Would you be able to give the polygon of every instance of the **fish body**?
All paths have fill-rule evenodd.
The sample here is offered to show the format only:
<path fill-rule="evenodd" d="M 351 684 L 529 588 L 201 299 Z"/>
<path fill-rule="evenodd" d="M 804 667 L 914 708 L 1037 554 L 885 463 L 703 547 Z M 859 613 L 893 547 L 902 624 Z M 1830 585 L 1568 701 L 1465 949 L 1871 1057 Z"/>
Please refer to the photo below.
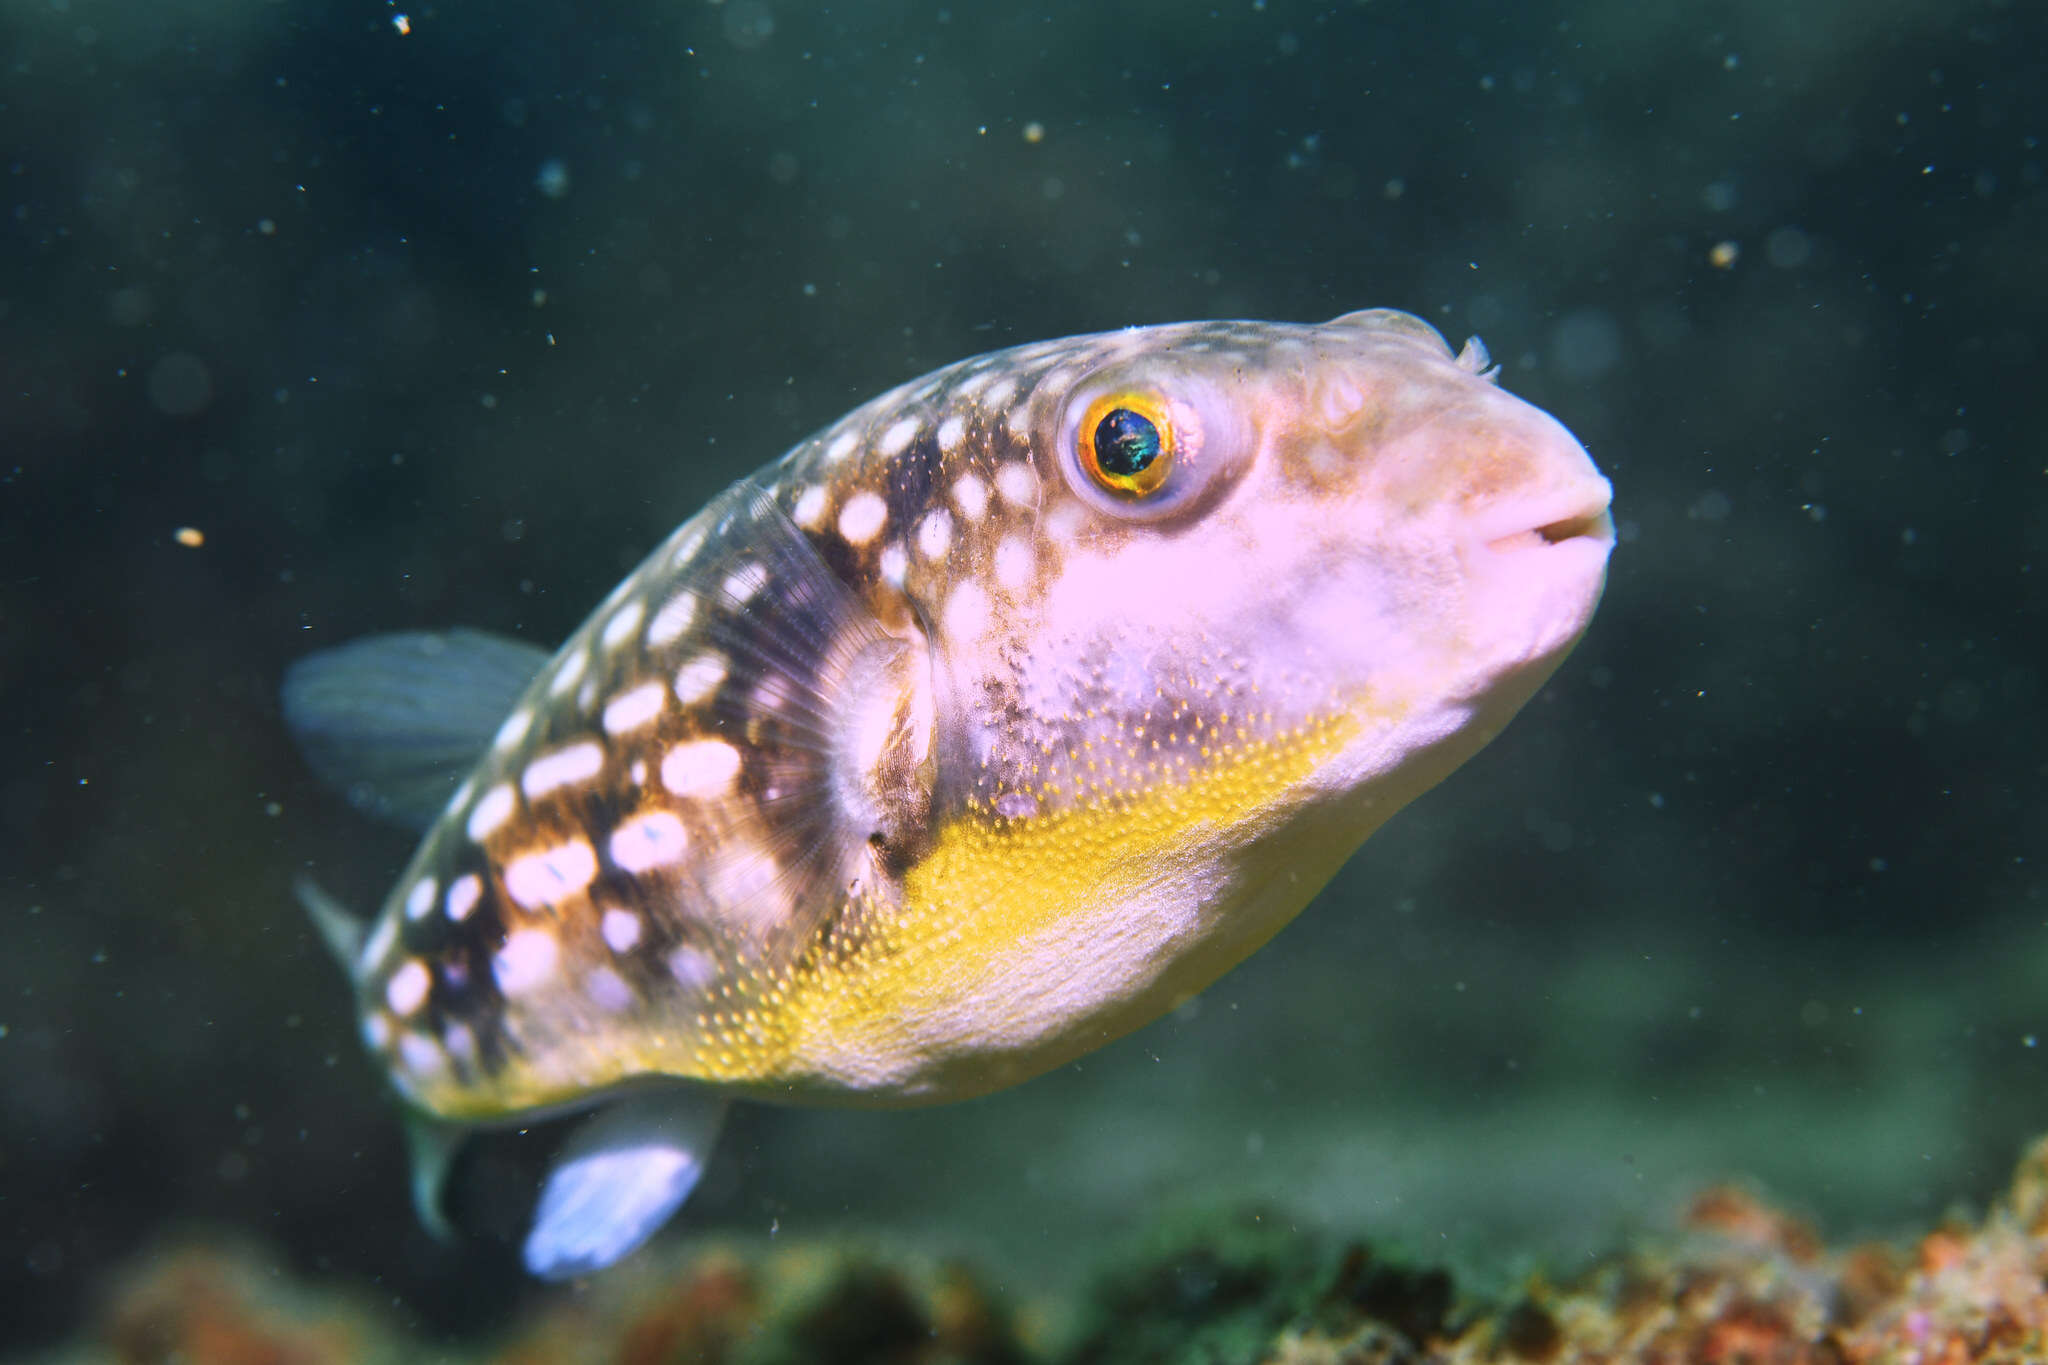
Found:
<path fill-rule="evenodd" d="M 365 1043 L 420 1120 L 424 1210 L 446 1153 L 466 1128 L 592 1105 L 610 1112 L 557 1163 L 526 1250 L 538 1274 L 577 1274 L 631 1250 L 688 1194 L 726 1097 L 885 1106 L 954 1100 L 1011 1085 L 1097 1047 L 1196 994 L 1292 918 L 1377 826 L 1495 735 L 1576 642 L 1598 602 L 1612 539 L 1608 484 L 1561 424 L 1497 387 L 1476 342 L 1455 356 L 1430 326 L 1403 313 L 1370 310 L 1317 326 L 1227 321 L 1151 327 L 1028 345 L 959 362 L 868 402 L 718 497 L 661 544 L 551 657 L 473 633 L 381 637 L 306 660 L 287 681 L 287 713 L 318 768 L 428 832 L 366 933 L 322 911 L 355 982 Z"/>

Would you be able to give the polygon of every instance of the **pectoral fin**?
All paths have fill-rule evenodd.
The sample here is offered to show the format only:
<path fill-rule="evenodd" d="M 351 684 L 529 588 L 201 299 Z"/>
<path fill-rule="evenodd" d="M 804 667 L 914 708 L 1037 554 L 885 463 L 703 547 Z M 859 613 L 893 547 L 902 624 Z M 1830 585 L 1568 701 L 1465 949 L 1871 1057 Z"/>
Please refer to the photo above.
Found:
<path fill-rule="evenodd" d="M 698 1181 L 720 1129 L 729 1103 L 710 1091 L 678 1087 L 614 1101 L 589 1119 L 569 1138 L 546 1178 L 523 1254 L 528 1272 L 545 1279 L 566 1279 L 600 1270 L 637 1249 L 674 1213 Z"/>

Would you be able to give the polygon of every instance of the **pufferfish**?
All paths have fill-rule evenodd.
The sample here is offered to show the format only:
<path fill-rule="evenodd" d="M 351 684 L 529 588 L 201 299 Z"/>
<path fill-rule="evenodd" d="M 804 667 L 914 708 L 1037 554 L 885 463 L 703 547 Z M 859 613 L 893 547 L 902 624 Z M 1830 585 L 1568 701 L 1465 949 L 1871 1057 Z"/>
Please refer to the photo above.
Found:
<path fill-rule="evenodd" d="M 1146 327 L 1016 347 L 956 363 L 866 403 L 719 495 L 652 552 L 554 654 L 469 630 L 374 637 L 301 660 L 286 677 L 285 714 L 316 771 L 426 837 L 368 926 L 309 887 L 303 897 L 354 981 L 364 1043 L 410 1112 L 416 1206 L 439 1231 L 442 1176 L 468 1131 L 588 1109 L 545 1175 L 523 1257 L 533 1274 L 558 1279 L 602 1268 L 644 1243 L 691 1192 L 731 1099 L 882 1106 L 954 1101 L 1022 1082 L 1135 1029 L 1198 993 L 1292 919 L 1374 829 L 1496 735 L 1577 642 L 1600 598 L 1613 539 L 1609 484 L 1559 421 L 1502 390 L 1476 338 L 1457 354 L 1420 318 L 1377 309 L 1310 326 L 1227 320 Z"/>

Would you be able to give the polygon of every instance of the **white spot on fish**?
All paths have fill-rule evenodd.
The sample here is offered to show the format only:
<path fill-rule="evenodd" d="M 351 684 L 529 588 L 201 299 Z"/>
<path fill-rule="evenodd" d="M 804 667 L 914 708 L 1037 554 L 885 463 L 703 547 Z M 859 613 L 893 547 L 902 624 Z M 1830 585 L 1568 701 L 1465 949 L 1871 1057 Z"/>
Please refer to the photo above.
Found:
<path fill-rule="evenodd" d="M 469 1026 L 459 1021 L 451 1021 L 443 1029 L 444 1046 L 451 1055 L 466 1064 L 474 1064 L 478 1056 L 478 1049 L 475 1036 Z"/>
<path fill-rule="evenodd" d="M 431 912 L 438 887 L 436 879 L 428 876 L 415 883 L 408 895 L 405 906 L 407 918 L 415 921 L 424 917 Z"/>
<path fill-rule="evenodd" d="M 996 480 L 998 491 L 1006 502 L 1020 509 L 1028 509 L 1035 504 L 1038 486 L 1038 481 L 1034 472 L 1021 461 L 1010 461 L 1003 464 L 997 471 Z"/>
<path fill-rule="evenodd" d="M 361 1022 L 361 1035 L 366 1046 L 373 1051 L 381 1051 L 390 1044 L 392 1033 L 392 1027 L 389 1018 L 380 1011 L 367 1013 Z"/>
<path fill-rule="evenodd" d="M 437 1073 L 445 1067 L 447 1058 L 437 1043 L 422 1035 L 409 1032 L 400 1036 L 398 1043 L 400 1056 L 406 1068 L 418 1075 L 429 1076 Z"/>
<path fill-rule="evenodd" d="M 503 874 L 507 891 L 518 904 L 530 910 L 557 905 L 584 890 L 595 878 L 598 868 L 595 852 L 587 841 L 579 838 L 513 859 L 506 866 Z"/>
<path fill-rule="evenodd" d="M 622 1013 L 630 1007 L 633 1001 L 632 993 L 622 978 L 609 967 L 599 966 L 586 973 L 584 981 L 585 993 L 599 1007 L 611 1013 Z"/>
<path fill-rule="evenodd" d="M 715 964 L 704 952 L 685 946 L 677 949 L 669 955 L 668 964 L 671 974 L 678 983 L 692 990 L 703 990 L 715 980 L 716 974 Z"/>
<path fill-rule="evenodd" d="M 953 501 L 968 522 L 978 522 L 986 513 L 988 502 L 988 488 L 977 474 L 965 473 L 956 481 L 952 490 Z"/>
<path fill-rule="evenodd" d="M 804 490 L 794 504 L 791 515 L 794 522 L 804 529 L 815 530 L 821 521 L 826 508 L 827 498 L 825 490 L 822 486 L 812 485 Z"/>
<path fill-rule="evenodd" d="M 1007 404 L 1016 391 L 1016 381 L 1014 375 L 1005 375 L 987 391 L 983 397 L 983 405 L 989 408 L 1000 408 Z"/>
<path fill-rule="evenodd" d="M 626 643 L 638 628 L 645 615 L 644 603 L 635 600 L 622 608 L 611 617 L 602 629 L 601 641 L 606 650 L 617 650 Z"/>
<path fill-rule="evenodd" d="M 468 916 L 480 900 L 482 888 L 480 878 L 472 873 L 458 878 L 449 888 L 446 899 L 445 910 L 447 917 L 454 922 L 460 922 Z"/>
<path fill-rule="evenodd" d="M 909 555 L 900 542 L 890 542 L 880 553 L 878 564 L 883 579 L 895 587 L 902 587 L 906 578 Z"/>
<path fill-rule="evenodd" d="M 671 645 L 685 633 L 693 621 L 699 601 L 693 592 L 682 589 L 669 598 L 658 611 L 648 626 L 645 642 L 649 648 L 660 649 Z"/>
<path fill-rule="evenodd" d="M 551 696 L 560 697 L 572 690 L 583 675 L 587 662 L 585 652 L 579 649 L 570 654 L 558 667 L 550 682 L 548 690 Z"/>
<path fill-rule="evenodd" d="M 606 910 L 601 921 L 601 933 L 606 942 L 614 952 L 622 954 L 631 950 L 639 941 L 641 934 L 641 922 L 639 916 L 632 912 L 622 909 L 614 908 Z"/>
<path fill-rule="evenodd" d="M 685 706 L 698 704 L 710 696 L 724 681 L 727 675 L 727 666 L 722 658 L 713 654 L 703 654 L 694 658 L 679 670 L 674 687 L 678 700 Z"/>
<path fill-rule="evenodd" d="M 507 996 L 518 994 L 544 983 L 555 969 L 559 950 L 556 939 L 548 929 L 528 928 L 513 931 L 493 958 L 493 973 L 499 988 Z"/>
<path fill-rule="evenodd" d="M 986 592 L 974 581 L 964 581 L 956 587 L 945 605 L 943 616 L 943 627 L 948 637 L 955 642 L 966 642 L 977 638 L 988 628 L 989 606 Z"/>
<path fill-rule="evenodd" d="M 465 779 L 451 798 L 443 812 L 443 819 L 452 819 L 456 814 L 467 806 L 475 791 L 475 780 L 473 776 Z"/>
<path fill-rule="evenodd" d="M 521 786 L 529 799 L 537 799 L 559 788 L 584 782 L 600 774 L 604 761 L 604 750 L 595 741 L 584 741 L 560 749 L 532 761 L 525 769 L 521 778 Z"/>
<path fill-rule="evenodd" d="M 652 681 L 640 685 L 616 696 L 605 707 L 602 720 L 605 731 L 613 737 L 630 733 L 650 723 L 660 715 L 666 699 L 666 687 L 661 681 Z"/>
<path fill-rule="evenodd" d="M 671 554 L 670 562 L 672 567 L 680 566 L 690 559 L 704 543 L 706 536 L 704 524 L 705 514 L 701 512 L 687 523 L 679 535 Z"/>
<path fill-rule="evenodd" d="M 636 875 L 658 867 L 674 864 L 683 858 L 687 842 L 685 828 L 681 820 L 671 812 L 657 810 L 633 817 L 623 822 L 610 836 L 608 850 L 612 862 L 625 872 Z"/>
<path fill-rule="evenodd" d="M 917 418 L 907 417 L 899 420 L 886 429 L 876 443 L 876 451 L 885 458 L 892 458 L 900 454 L 917 434 L 921 424 Z"/>
<path fill-rule="evenodd" d="M 421 1007 L 427 999 L 431 986 L 431 975 L 424 963 L 417 959 L 407 959 L 386 983 L 385 997 L 390 1009 L 400 1017 L 409 1016 Z"/>
<path fill-rule="evenodd" d="M 994 575 L 999 585 L 1013 595 L 1021 593 L 1030 585 L 1035 567 L 1035 553 L 1029 541 L 1020 536 L 1004 537 L 997 547 L 993 559 Z"/>
<path fill-rule="evenodd" d="M 997 815 L 1009 819 L 1023 819 L 1036 815 L 1042 807 L 1039 799 L 1028 792 L 1006 792 L 997 798 L 994 804 Z"/>
<path fill-rule="evenodd" d="M 629 779 L 633 786 L 644 786 L 647 775 L 645 760 L 636 758 L 632 763 L 629 769 Z"/>
<path fill-rule="evenodd" d="M 734 603 L 744 606 L 767 585 L 767 571 L 757 563 L 746 563 L 725 578 L 723 585 L 724 592 Z"/>
<path fill-rule="evenodd" d="M 729 787 L 741 767 L 741 755 L 731 744 L 717 740 L 697 740 L 679 744 L 671 748 L 663 758 L 661 774 L 664 785 L 673 793 L 683 796 L 706 796 L 721 793 Z"/>
<path fill-rule="evenodd" d="M 945 555 L 950 546 L 952 527 L 950 515 L 942 507 L 928 514 L 918 528 L 917 541 L 920 553 L 928 560 L 938 560 Z"/>
<path fill-rule="evenodd" d="M 937 431 L 936 440 L 943 453 L 951 454 L 956 450 L 964 437 L 966 426 L 964 419 L 958 415 L 953 415 L 943 421 Z"/>
<path fill-rule="evenodd" d="M 1078 538 L 1084 522 L 1085 512 L 1081 505 L 1073 498 L 1062 498 L 1040 518 L 1041 535 L 1057 544 L 1070 544 Z"/>
<path fill-rule="evenodd" d="M 881 530 L 887 519 L 887 507 L 881 498 L 872 492 L 862 491 L 849 498 L 841 511 L 838 521 L 839 532 L 848 543 L 856 546 L 866 544 Z"/>
<path fill-rule="evenodd" d="M 1028 404 L 1021 403 L 1008 412 L 1005 420 L 1007 429 L 1011 437 L 1018 442 L 1028 442 L 1032 428 L 1031 412 Z"/>
<path fill-rule="evenodd" d="M 520 707 L 514 709 L 506 718 L 497 731 L 493 741 L 493 748 L 502 752 L 515 747 L 526 735 L 534 718 L 533 712 L 529 708 Z"/>
<path fill-rule="evenodd" d="M 823 455 L 826 461 L 836 463 L 851 453 L 857 443 L 857 436 L 852 431 L 843 431 L 830 442 Z"/>

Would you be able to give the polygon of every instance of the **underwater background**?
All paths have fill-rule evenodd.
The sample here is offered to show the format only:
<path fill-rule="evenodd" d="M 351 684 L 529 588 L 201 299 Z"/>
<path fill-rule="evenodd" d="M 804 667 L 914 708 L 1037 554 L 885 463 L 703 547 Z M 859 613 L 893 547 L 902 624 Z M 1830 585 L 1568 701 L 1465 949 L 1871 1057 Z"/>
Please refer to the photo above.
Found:
<path fill-rule="evenodd" d="M 1486 339 L 1509 387 L 1562 418 L 1613 480 L 1619 538 L 1605 604 L 1580 648 L 1507 734 L 1380 833 L 1282 937 L 1181 1012 L 1034 1084 L 953 1108 L 883 1114 L 742 1107 L 670 1240 L 710 1230 L 744 1246 L 835 1234 L 964 1258 L 1007 1295 L 1058 1294 L 1177 1210 L 1238 1207 L 1454 1259 L 1481 1278 L 1582 1258 L 1672 1214 L 1701 1185 L 1741 1177 L 1838 1237 L 1883 1236 L 1991 1198 L 2048 1116 L 2048 769 L 2042 683 L 2047 571 L 2048 15 L 2028 0 L 1064 3 L 445 3 L 13 0 L 0 3 L 0 1350 L 13 1356 L 80 1332 L 115 1274 L 190 1238 L 228 1238 L 294 1277 L 371 1294 L 425 1341 L 485 1337 L 548 1296 L 515 1262 L 545 1133 L 482 1144 L 453 1186 L 465 1243 L 437 1245 L 412 1218 L 399 1125 L 357 1042 L 347 990 L 289 893 L 302 870 L 367 910 L 411 849 L 319 787 L 286 742 L 276 684 L 293 657 L 373 630 L 473 624 L 552 647 L 647 550 L 719 488 L 872 394 L 958 357 L 1038 338 L 1188 317 L 1311 320 L 1383 305 Z"/>

